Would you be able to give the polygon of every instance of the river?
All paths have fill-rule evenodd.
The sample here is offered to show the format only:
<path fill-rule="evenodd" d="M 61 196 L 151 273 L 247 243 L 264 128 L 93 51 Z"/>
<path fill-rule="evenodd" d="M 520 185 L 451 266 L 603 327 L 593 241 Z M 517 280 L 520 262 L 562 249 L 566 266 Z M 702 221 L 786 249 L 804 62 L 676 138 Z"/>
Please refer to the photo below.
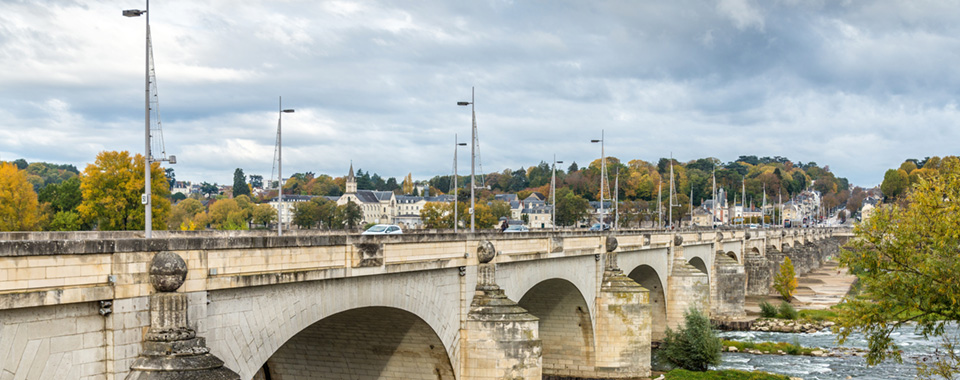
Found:
<path fill-rule="evenodd" d="M 893 339 L 903 352 L 903 364 L 898 364 L 890 360 L 875 366 L 867 366 L 865 358 L 861 356 L 823 357 L 780 355 L 758 355 L 739 353 L 723 353 L 722 364 L 715 369 L 736 369 L 752 371 L 757 370 L 797 377 L 807 380 L 862 379 L 912 379 L 916 377 L 915 361 L 934 352 L 940 339 L 935 337 L 928 340 L 915 333 L 912 328 L 905 328 L 892 334 Z M 728 340 L 763 342 L 780 342 L 795 343 L 795 338 L 803 347 L 837 348 L 836 335 L 827 331 L 810 334 L 801 334 L 746 331 L 742 332 L 720 332 L 720 336 Z M 861 334 L 854 334 L 841 347 L 866 349 L 867 345 L 865 337 Z M 955 337 L 960 330 L 955 326 L 947 328 L 947 333 Z"/>

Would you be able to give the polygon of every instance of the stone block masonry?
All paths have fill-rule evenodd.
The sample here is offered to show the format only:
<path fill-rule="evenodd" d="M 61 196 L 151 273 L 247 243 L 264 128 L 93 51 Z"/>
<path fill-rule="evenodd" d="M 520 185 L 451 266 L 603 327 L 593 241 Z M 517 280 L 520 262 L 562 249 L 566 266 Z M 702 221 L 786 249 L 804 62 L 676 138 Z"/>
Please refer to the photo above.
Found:
<path fill-rule="evenodd" d="M 373 377 L 463 379 L 538 378 L 551 373 L 593 378 L 615 378 L 648 371 L 650 335 L 669 324 L 675 326 L 690 305 L 708 311 L 719 305 L 711 296 L 729 293 L 722 270 L 745 271 L 748 291 L 753 288 L 754 271 L 766 265 L 769 274 L 785 255 L 773 247 L 782 246 L 809 265 L 835 253 L 845 232 L 829 230 L 788 236 L 761 230 L 748 239 L 742 232 L 707 231 L 678 234 L 650 231 L 618 231 L 621 247 L 611 246 L 606 233 L 573 232 L 510 234 L 408 235 L 384 238 L 323 234 L 276 237 L 263 234 L 158 234 L 159 238 L 146 240 L 129 233 L 0 233 L 0 380 L 39 379 L 119 380 L 128 376 L 151 328 L 150 297 L 155 294 L 147 274 L 148 263 L 158 251 L 172 251 L 186 261 L 187 276 L 176 293 L 185 299 L 186 323 L 226 365 L 243 379 L 334 378 L 362 372 Z M 618 254 L 624 270 L 648 286 L 647 293 L 634 283 L 618 280 L 609 253 Z M 718 244 L 745 258 L 748 268 L 714 257 Z M 485 239 L 498 248 L 482 250 L 490 265 L 502 267 L 500 273 L 481 271 L 480 247 Z M 768 260 L 752 266 L 749 253 L 735 251 L 767 246 L 758 255 Z M 374 259 L 363 265 L 359 247 L 378 246 Z M 332 347 L 350 355 L 331 356 Z"/>

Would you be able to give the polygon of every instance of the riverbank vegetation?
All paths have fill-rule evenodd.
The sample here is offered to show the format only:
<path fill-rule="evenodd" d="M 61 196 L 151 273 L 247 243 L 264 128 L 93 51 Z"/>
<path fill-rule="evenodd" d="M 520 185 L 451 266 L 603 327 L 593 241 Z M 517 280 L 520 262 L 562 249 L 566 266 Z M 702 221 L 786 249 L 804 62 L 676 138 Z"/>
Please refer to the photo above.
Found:
<path fill-rule="evenodd" d="M 854 332 L 861 332 L 867 336 L 869 348 L 868 363 L 875 364 L 887 358 L 902 361 L 898 348 L 891 337 L 892 333 L 902 327 L 914 327 L 926 337 L 938 337 L 942 340 L 939 353 L 918 363 L 918 375 L 923 378 L 956 378 L 960 371 L 960 358 L 957 354 L 958 337 L 949 335 L 945 328 L 948 324 L 960 322 L 960 233 L 960 158 L 946 157 L 934 164 L 923 164 L 924 171 L 900 194 L 885 177 L 883 189 L 890 203 L 877 208 L 872 215 L 854 228 L 855 237 L 841 253 L 840 262 L 858 275 L 862 292 L 840 305 L 838 320 L 841 343 Z"/>
<path fill-rule="evenodd" d="M 677 369 L 664 374 L 664 380 L 789 380 L 789 376 L 773 374 L 764 372 L 749 372 L 737 370 L 708 371 L 702 372 L 692 371 L 681 369 Z"/>
<path fill-rule="evenodd" d="M 723 340 L 722 344 L 725 351 L 731 351 L 729 347 L 735 347 L 737 352 L 745 352 L 749 350 L 758 351 L 763 354 L 774 354 L 803 355 L 813 355 L 813 352 L 821 349 L 817 348 L 802 347 L 798 342 L 791 343 L 781 342 L 760 342 Z"/>
<path fill-rule="evenodd" d="M 666 335 L 657 353 L 659 362 L 671 365 L 675 368 L 680 368 L 693 371 L 706 371 L 709 365 L 720 365 L 721 357 L 722 342 L 712 327 L 708 318 L 698 310 L 691 307 L 684 315 L 686 322 L 675 331 L 667 327 Z"/>

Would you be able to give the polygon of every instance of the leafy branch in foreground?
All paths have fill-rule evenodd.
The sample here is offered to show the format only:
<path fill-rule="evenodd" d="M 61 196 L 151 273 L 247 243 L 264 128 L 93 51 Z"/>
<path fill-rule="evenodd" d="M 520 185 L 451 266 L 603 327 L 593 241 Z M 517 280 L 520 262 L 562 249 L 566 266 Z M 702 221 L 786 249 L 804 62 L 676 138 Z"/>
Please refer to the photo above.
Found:
<path fill-rule="evenodd" d="M 956 157 L 945 157 L 936 172 L 921 178 L 909 192 L 903 202 L 886 205 L 878 208 L 873 215 L 855 228 L 855 237 L 841 253 L 840 261 L 858 273 L 863 292 L 841 304 L 838 324 L 841 343 L 855 331 L 865 333 L 869 342 L 868 364 L 875 364 L 887 358 L 903 361 L 890 334 L 907 323 L 916 323 L 916 329 L 926 337 L 942 337 L 944 352 L 953 352 L 951 340 L 945 334 L 945 326 L 960 321 L 960 227 L 960 170 L 960 160 Z M 940 361 L 936 368 L 946 368 L 951 378 L 960 371 L 957 355 L 941 355 L 934 359 Z M 930 368 L 929 364 L 920 368 Z"/>

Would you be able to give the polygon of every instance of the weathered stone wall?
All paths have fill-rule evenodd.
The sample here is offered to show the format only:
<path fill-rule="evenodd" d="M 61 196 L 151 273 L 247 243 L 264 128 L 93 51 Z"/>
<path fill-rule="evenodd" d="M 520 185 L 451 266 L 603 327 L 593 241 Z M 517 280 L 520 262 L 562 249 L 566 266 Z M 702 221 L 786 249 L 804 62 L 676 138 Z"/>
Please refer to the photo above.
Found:
<path fill-rule="evenodd" d="M 744 266 L 737 263 L 734 259 L 730 257 L 732 253 L 717 252 L 714 262 L 714 278 L 716 292 L 714 297 L 710 300 L 711 312 L 711 317 L 722 318 L 740 318 L 745 316 L 744 306 L 746 278 Z"/>
<path fill-rule="evenodd" d="M 264 371 L 269 373 L 272 380 L 361 378 L 392 379 L 450 380 L 454 379 L 453 369 L 442 343 L 429 326 L 413 314 L 390 308 L 373 307 L 353 310 L 328 317 L 308 327 L 283 344 L 267 362 Z"/>
<path fill-rule="evenodd" d="M 746 295 L 751 296 L 764 296 L 769 293 L 772 283 L 773 277 L 769 260 L 758 252 L 752 250 L 746 253 L 744 266 L 746 277 Z"/>
<path fill-rule="evenodd" d="M 667 307 L 665 291 L 663 287 L 661 279 L 653 268 L 646 265 L 642 265 L 630 272 L 629 277 L 643 287 L 648 290 L 649 307 L 651 331 L 651 339 L 655 341 L 661 341 L 665 335 L 665 330 L 667 326 L 667 320 L 666 307 Z"/>
<path fill-rule="evenodd" d="M 0 379 L 50 379 L 81 380 L 101 378 L 107 371 L 105 364 L 108 354 L 108 337 L 105 331 L 106 319 L 98 313 L 99 305 L 93 302 L 77 304 L 17 309 L 0 311 Z"/>
<path fill-rule="evenodd" d="M 675 329 L 684 322 L 684 313 L 691 307 L 701 311 L 704 315 L 708 315 L 710 302 L 710 288 L 707 275 L 698 269 L 683 261 L 674 262 L 672 273 L 668 279 L 667 306 L 667 318 L 669 327 Z"/>
<path fill-rule="evenodd" d="M 551 279 L 543 282 L 532 288 L 517 304 L 539 319 L 539 336 L 543 343 L 542 368 L 543 375 L 573 377 L 587 377 L 594 373 L 595 361 L 595 341 L 593 323 L 587 303 L 576 287 L 568 281 L 557 279 Z"/>
<path fill-rule="evenodd" d="M 440 341 L 455 374 L 470 363 L 460 363 L 466 344 L 461 342 L 460 328 L 479 321 L 463 322 L 474 293 L 477 240 L 465 240 L 462 235 L 443 234 L 377 238 L 323 234 L 294 234 L 280 238 L 263 234 L 171 234 L 171 238 L 135 239 L 136 232 L 116 233 L 88 233 L 0 234 L 0 378 L 45 378 L 53 370 L 58 378 L 123 378 L 139 351 L 149 321 L 147 263 L 156 251 L 174 251 L 187 261 L 189 272 L 180 292 L 188 294 L 190 326 L 207 339 L 211 350 L 245 378 L 251 378 L 285 342 L 303 338 L 297 334 L 317 322 L 343 311 L 369 307 L 384 307 L 404 310 L 423 320 Z M 705 231 L 674 234 L 633 231 L 621 233 L 621 263 L 627 272 L 646 267 L 633 277 L 650 291 L 651 334 L 656 337 L 668 320 L 675 327 L 688 306 L 709 307 L 712 294 L 721 298 L 721 275 L 710 247 L 746 236 L 740 231 Z M 602 233 L 537 233 L 521 234 L 478 234 L 472 237 L 488 237 L 498 244 L 500 268 L 497 278 L 506 293 L 518 299 L 542 281 L 561 278 L 573 285 L 581 296 L 586 324 L 599 333 L 598 321 L 609 316 L 596 308 L 607 304 L 600 293 L 603 260 L 595 259 L 604 246 Z M 760 231 L 757 238 L 771 244 L 795 244 L 794 254 L 801 269 L 806 271 L 837 251 L 839 237 L 825 240 L 822 232 L 809 232 L 796 236 L 780 236 L 780 232 Z M 713 272 L 708 276 L 691 269 L 675 236 L 687 239 L 688 254 Z M 785 254 L 769 248 L 766 256 L 769 273 L 775 273 Z M 747 292 L 756 291 L 751 272 L 765 264 L 746 262 Z M 474 328 L 478 336 L 488 333 L 490 339 L 513 339 L 495 331 Z M 81 345 L 70 352 L 58 351 L 61 343 L 75 343 L 79 334 Z M 111 314 L 99 315 L 100 301 L 112 301 Z M 596 337 L 590 346 L 596 359 L 604 338 Z M 93 348 L 102 353 L 95 364 L 85 361 Z M 92 321 L 100 321 L 99 330 L 90 331 Z M 539 376 L 539 367 L 523 375 Z M 377 249 L 367 252 L 360 248 L 372 245 Z M 536 323 L 523 321 L 526 330 Z M 581 360 L 566 367 L 590 362 Z"/>
<path fill-rule="evenodd" d="M 594 372 L 588 376 L 602 378 L 635 378 L 650 376 L 651 340 L 651 321 L 649 301 L 649 292 L 617 269 L 615 265 L 610 265 L 611 270 L 606 270 L 600 294 L 597 300 L 596 333 L 596 364 Z"/>
<path fill-rule="evenodd" d="M 471 279 L 459 276 L 457 268 L 452 269 L 402 273 L 365 277 L 358 277 L 214 291 L 209 292 L 209 303 L 205 320 L 207 342 L 212 351 L 243 378 L 250 378 L 286 342 L 314 323 L 344 311 L 369 307 L 387 307 L 408 311 L 423 320 L 438 336 L 455 371 L 459 365 L 459 346 L 457 342 L 460 323 L 460 282 Z M 471 271 L 470 277 L 475 279 L 475 272 Z"/>

